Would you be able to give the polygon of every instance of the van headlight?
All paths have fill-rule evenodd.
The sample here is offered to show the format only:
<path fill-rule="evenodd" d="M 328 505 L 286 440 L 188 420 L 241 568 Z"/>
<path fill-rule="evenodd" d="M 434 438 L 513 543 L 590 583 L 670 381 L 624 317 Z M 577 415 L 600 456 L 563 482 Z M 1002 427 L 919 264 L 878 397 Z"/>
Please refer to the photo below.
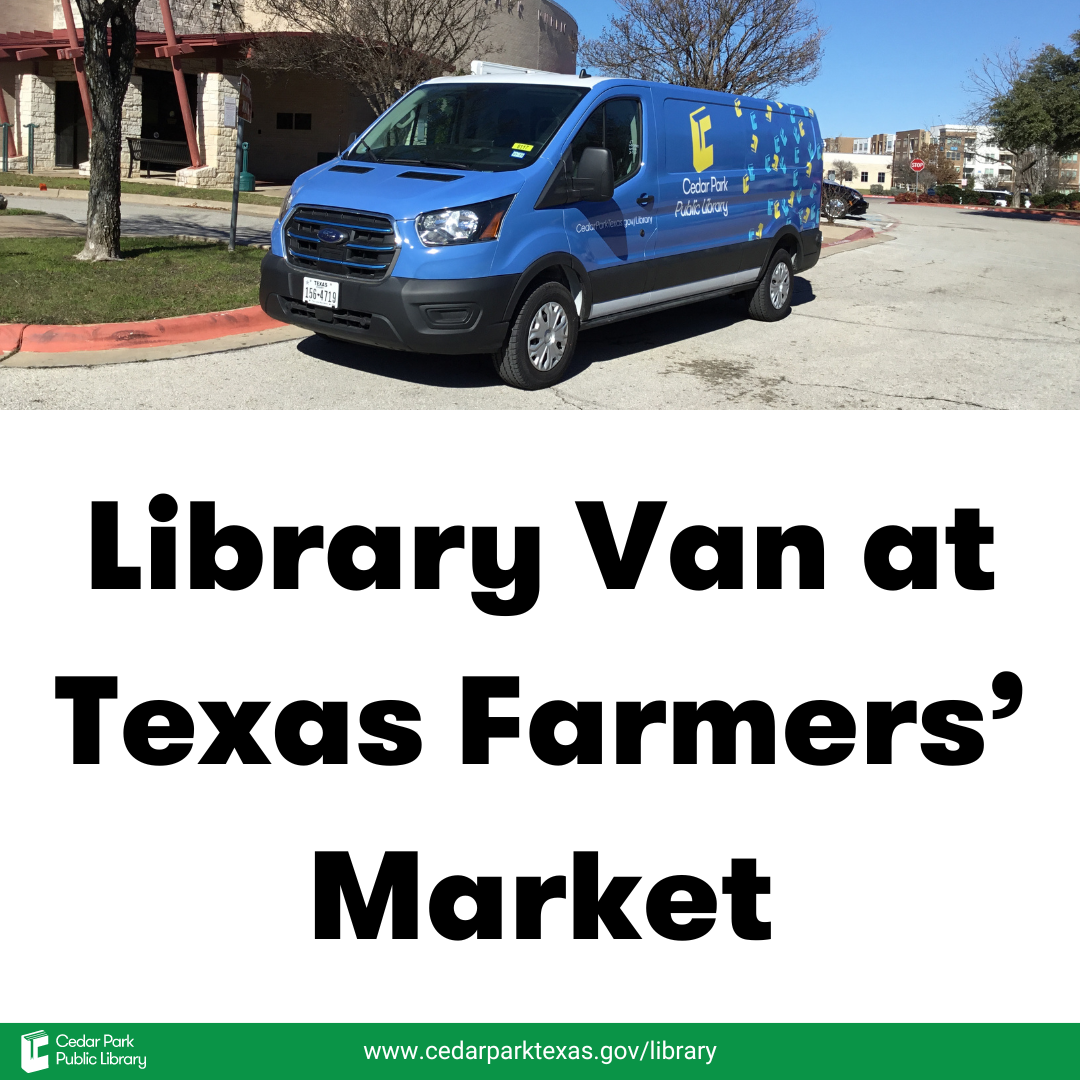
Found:
<path fill-rule="evenodd" d="M 284 199 L 279 210 L 278 219 L 280 221 L 284 220 L 294 200 L 296 192 L 291 187 L 289 192 Z"/>
<path fill-rule="evenodd" d="M 511 195 L 501 199 L 455 208 L 438 210 L 421 214 L 416 218 L 416 228 L 419 239 L 427 246 L 446 246 L 497 239 L 502 220 L 515 196 Z"/>

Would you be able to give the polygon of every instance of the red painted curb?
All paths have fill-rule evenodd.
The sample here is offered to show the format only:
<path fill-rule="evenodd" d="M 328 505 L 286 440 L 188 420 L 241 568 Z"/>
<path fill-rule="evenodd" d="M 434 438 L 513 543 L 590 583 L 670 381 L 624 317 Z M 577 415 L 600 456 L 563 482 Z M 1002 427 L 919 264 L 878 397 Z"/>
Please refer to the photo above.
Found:
<path fill-rule="evenodd" d="M 194 342 L 250 332 L 278 328 L 284 324 L 267 316 L 258 305 L 246 308 L 216 313 L 186 316 L 150 321 L 112 324 L 60 325 L 0 325 L 0 351 L 8 351 L 3 344 L 15 331 L 15 348 L 18 341 L 18 330 L 22 332 L 21 352 L 56 352 L 97 351 L 120 348 L 153 347 Z"/>
<path fill-rule="evenodd" d="M 830 247 L 872 237 L 876 234 L 872 228 L 865 227 L 855 230 L 851 235 L 839 240 L 829 241 L 822 244 L 822 247 Z"/>
<path fill-rule="evenodd" d="M 26 324 L 0 324 L 0 353 L 10 352 L 18 348 L 21 337 Z"/>

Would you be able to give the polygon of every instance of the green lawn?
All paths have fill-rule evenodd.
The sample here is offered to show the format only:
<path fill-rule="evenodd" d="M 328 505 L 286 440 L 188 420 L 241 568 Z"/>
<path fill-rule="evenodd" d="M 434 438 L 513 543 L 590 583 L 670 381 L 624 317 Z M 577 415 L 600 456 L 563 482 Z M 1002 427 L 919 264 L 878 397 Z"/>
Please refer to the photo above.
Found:
<path fill-rule="evenodd" d="M 19 216 L 34 215 L 45 216 L 47 212 L 43 211 L 32 210 L 17 208 L 8 208 L 0 211 L 0 216 Z"/>
<path fill-rule="evenodd" d="M 121 193 L 163 196 L 202 200 L 231 202 L 232 191 L 202 188 L 197 189 L 172 185 L 157 185 L 121 180 Z M 9 172 L 0 174 L 0 186 L 13 186 L 38 188 L 41 183 L 45 183 L 49 189 L 89 190 L 89 179 L 82 177 L 58 177 Z M 238 197 L 241 202 L 260 205 L 281 206 L 280 198 L 245 192 L 241 192 Z"/>
<path fill-rule="evenodd" d="M 0 323 L 72 324 L 133 321 L 226 310 L 253 305 L 258 302 L 259 266 L 265 252 L 259 248 L 243 247 L 230 254 L 224 244 L 135 237 L 121 239 L 122 258 L 119 262 L 82 263 L 71 257 L 83 248 L 83 240 L 60 238 L 0 239 Z"/>

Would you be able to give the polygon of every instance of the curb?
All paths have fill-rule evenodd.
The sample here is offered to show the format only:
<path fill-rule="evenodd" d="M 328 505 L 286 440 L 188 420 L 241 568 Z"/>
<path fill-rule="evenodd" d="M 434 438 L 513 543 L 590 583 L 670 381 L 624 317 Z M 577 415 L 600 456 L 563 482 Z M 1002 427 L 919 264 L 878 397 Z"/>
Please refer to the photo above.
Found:
<path fill-rule="evenodd" d="M 0 353 L 46 353 L 89 352 L 121 349 L 171 346 L 261 331 L 281 329 L 287 325 L 269 317 L 257 306 L 222 312 L 184 316 L 159 320 L 113 324 L 58 325 L 0 324 Z"/>

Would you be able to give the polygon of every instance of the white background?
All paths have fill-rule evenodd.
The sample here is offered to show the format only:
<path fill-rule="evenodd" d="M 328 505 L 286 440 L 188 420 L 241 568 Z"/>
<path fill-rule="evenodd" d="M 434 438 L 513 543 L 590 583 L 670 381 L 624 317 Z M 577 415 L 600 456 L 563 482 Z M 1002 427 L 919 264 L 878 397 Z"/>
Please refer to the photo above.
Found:
<path fill-rule="evenodd" d="M 0 594 L 4 631 L 0 654 L 0 852 L 8 884 L 0 896 L 0 1018 L 63 1016 L 98 1021 L 1059 1021 L 1076 1019 L 1077 511 L 1075 414 L 141 414 L 8 415 L 0 435 L 5 468 Z M 614 764 L 615 701 L 764 699 L 777 713 L 777 764 L 752 766 L 743 740 L 738 766 L 673 766 L 669 725 L 646 730 L 642 766 Z M 273 743 L 273 719 L 290 700 L 349 701 L 351 745 L 363 704 L 402 697 L 421 709 L 422 757 L 407 768 L 374 767 L 352 749 L 349 765 L 297 767 L 282 760 Z M 313 939 L 313 852 L 349 849 L 366 892 L 385 849 L 420 852 L 420 939 L 356 941 L 345 917 L 341 941 Z M 446 555 L 440 592 L 412 590 L 412 528 L 499 525 L 504 563 L 515 524 L 541 527 L 541 599 L 526 616 L 493 619 L 472 606 L 468 549 Z M 601 883 L 618 874 L 643 877 L 625 908 L 643 940 L 574 941 L 568 899 L 547 905 L 543 941 L 513 939 L 513 877 L 572 873 L 573 850 L 599 850 Z M 771 941 L 742 941 L 731 932 L 724 895 L 715 929 L 697 942 L 667 942 L 648 928 L 643 900 L 660 877 L 693 873 L 719 889 L 732 858 L 754 858 L 773 884 L 758 913 L 773 924 Z M 310 524 L 402 527 L 402 590 L 347 593 L 329 578 L 323 551 L 303 555 L 299 592 L 271 589 L 272 527 Z M 866 701 L 968 699 L 984 710 L 985 753 L 975 765 L 945 769 L 921 757 L 922 728 L 899 728 L 891 767 L 865 764 Z M 180 502 L 178 590 L 90 591 L 90 501 L 119 501 L 121 562 L 149 567 L 149 499 L 164 491 Z M 187 591 L 187 503 L 215 499 L 218 525 L 243 523 L 262 539 L 267 559 L 260 580 L 245 592 Z M 637 499 L 669 501 L 637 590 L 605 591 L 574 506 L 575 499 L 605 500 L 621 547 Z M 689 524 L 742 525 L 747 553 L 743 591 L 688 592 L 667 566 L 671 539 Z M 552 768 L 532 758 L 526 722 L 544 700 L 604 702 L 605 764 Z M 884 524 L 938 526 L 939 590 L 883 593 L 864 576 L 862 544 Z M 427 894 L 446 874 L 504 877 L 503 940 L 442 940 L 426 920 Z M 494 741 L 491 766 L 461 765 L 460 704 L 462 675 L 520 675 L 522 696 L 499 711 L 522 716 L 522 739 Z M 860 725 L 854 753 L 840 765 L 817 769 L 794 760 L 782 740 L 783 721 L 795 705 L 818 697 L 845 703 Z M 826 540 L 826 589 L 799 592 L 790 553 L 783 591 L 755 590 L 755 527 L 813 524 Z M 196 717 L 195 749 L 182 764 L 156 769 L 129 758 L 121 740 L 126 712 L 151 697 L 177 700 Z M 197 766 L 214 732 L 198 700 L 271 700 L 254 732 L 273 765 Z M 56 675 L 117 675 L 120 699 L 103 703 L 100 766 L 72 765 L 70 702 L 54 700 Z M 996 535 L 982 562 L 997 575 L 994 592 L 966 592 L 956 584 L 943 534 L 957 507 L 978 507 Z M 1021 675 L 1025 698 L 1014 717 L 993 720 L 992 676 L 1004 669 Z"/>

